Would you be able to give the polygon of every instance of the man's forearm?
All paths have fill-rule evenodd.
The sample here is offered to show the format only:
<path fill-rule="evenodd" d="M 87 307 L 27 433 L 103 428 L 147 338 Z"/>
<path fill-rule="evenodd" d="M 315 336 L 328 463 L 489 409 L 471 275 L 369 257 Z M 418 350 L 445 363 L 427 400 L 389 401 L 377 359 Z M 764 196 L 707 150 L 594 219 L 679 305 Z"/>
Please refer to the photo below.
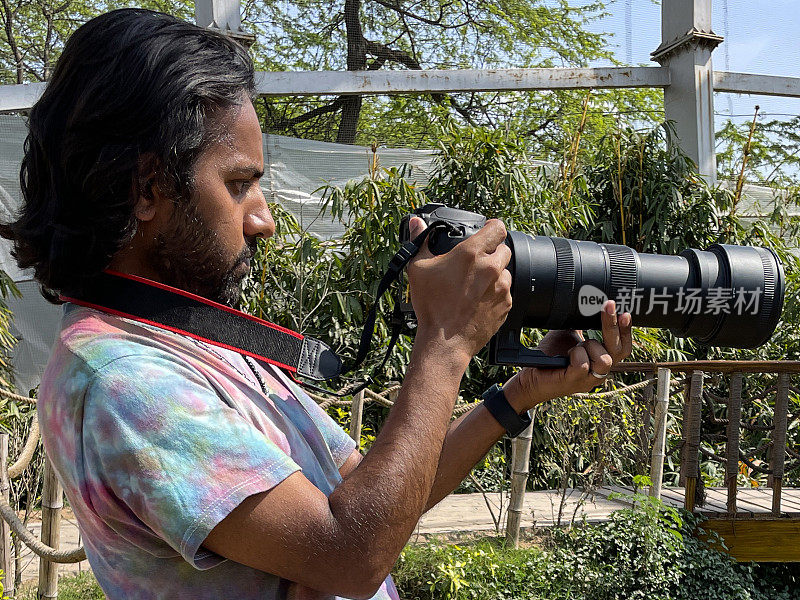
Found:
<path fill-rule="evenodd" d="M 491 415 L 485 407 L 481 404 L 459 418 L 450 425 L 443 444 L 435 479 L 425 509 L 426 511 L 433 507 L 456 488 L 470 472 L 476 464 L 504 434 L 505 430 Z"/>
<path fill-rule="evenodd" d="M 505 434 L 505 430 L 481 403 L 464 415 L 460 417 L 450 425 L 445 437 L 434 483 L 425 510 L 429 510 L 455 489 L 492 447 Z M 521 405 L 515 389 L 506 394 L 508 401 L 517 412 L 522 412 L 526 407 Z M 516 382 L 508 382 L 512 386 L 517 386 Z"/>
<path fill-rule="evenodd" d="M 412 532 L 430 497 L 445 437 L 461 379 L 469 357 L 460 355 L 439 340 L 429 341 L 418 337 L 404 384 L 386 421 L 373 446 L 361 462 L 330 495 L 329 502 L 332 515 L 346 529 L 352 528 L 352 535 L 381 558 L 377 561 L 389 569 Z"/>

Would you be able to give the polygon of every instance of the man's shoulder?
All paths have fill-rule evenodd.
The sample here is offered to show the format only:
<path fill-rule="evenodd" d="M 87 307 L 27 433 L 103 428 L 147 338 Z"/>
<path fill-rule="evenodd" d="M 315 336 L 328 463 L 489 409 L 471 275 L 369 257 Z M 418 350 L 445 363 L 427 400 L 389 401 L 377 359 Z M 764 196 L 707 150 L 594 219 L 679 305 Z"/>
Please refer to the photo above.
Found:
<path fill-rule="evenodd" d="M 127 402 L 134 397 L 156 399 L 170 390 L 180 389 L 181 386 L 207 390 L 207 382 L 190 350 L 196 347 L 180 336 L 144 326 L 132 321 L 91 309 L 70 306 L 66 309 L 61 330 L 53 347 L 40 389 L 40 405 L 60 404 L 66 398 L 83 406 L 89 395 L 99 394 L 106 399 L 118 397 Z"/>
<path fill-rule="evenodd" d="M 124 319 L 92 309 L 74 306 L 67 306 L 61 330 L 54 345 L 50 363 L 63 361 L 81 363 L 87 369 L 94 372 L 102 370 L 111 363 L 132 356 L 164 355 L 164 351 L 147 329 Z"/>
<path fill-rule="evenodd" d="M 185 337 L 92 309 L 68 305 L 44 374 L 40 391 L 45 392 L 49 389 L 58 395 L 69 389 L 71 394 L 78 394 L 85 390 L 90 383 L 106 377 L 144 379 L 150 376 L 154 363 L 159 366 L 159 372 L 162 376 L 173 373 L 196 378 L 200 375 L 197 368 L 203 353 Z M 142 381 L 142 385 L 159 383 Z"/>

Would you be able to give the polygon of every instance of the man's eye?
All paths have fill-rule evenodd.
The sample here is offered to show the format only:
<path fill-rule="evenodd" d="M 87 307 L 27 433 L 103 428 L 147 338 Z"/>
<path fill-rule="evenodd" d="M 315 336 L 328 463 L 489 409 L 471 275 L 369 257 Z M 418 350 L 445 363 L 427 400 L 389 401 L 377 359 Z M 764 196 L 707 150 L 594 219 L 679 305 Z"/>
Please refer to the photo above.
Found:
<path fill-rule="evenodd" d="M 246 192 L 250 185 L 250 180 L 238 180 L 230 183 L 229 186 L 233 194 L 238 196 Z"/>

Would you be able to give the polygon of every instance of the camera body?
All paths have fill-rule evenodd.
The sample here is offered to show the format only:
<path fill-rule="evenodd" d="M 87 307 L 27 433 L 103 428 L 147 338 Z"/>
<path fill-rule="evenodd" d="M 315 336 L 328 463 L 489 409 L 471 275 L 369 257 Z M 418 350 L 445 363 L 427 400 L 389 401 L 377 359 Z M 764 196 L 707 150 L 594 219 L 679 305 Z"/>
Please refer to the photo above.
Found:
<path fill-rule="evenodd" d="M 401 222 L 400 237 L 401 244 L 410 240 L 409 221 L 412 216 L 418 216 L 430 227 L 440 224 L 446 225 L 431 232 L 428 238 L 428 247 L 432 254 L 437 255 L 445 254 L 451 250 L 459 243 L 479 231 L 486 223 L 487 219 L 484 215 L 446 206 L 438 203 L 429 203 L 403 218 Z M 511 328 L 507 322 L 492 338 L 489 344 L 489 360 L 491 364 L 548 367 L 565 367 L 569 362 L 567 358 L 562 356 L 550 356 L 537 349 L 531 349 L 520 342 L 520 330 Z M 416 322 L 412 306 L 402 288 L 397 301 L 408 326 L 412 328 Z M 513 258 L 507 268 L 513 273 Z M 512 247 L 509 235 L 505 243 Z"/>
<path fill-rule="evenodd" d="M 775 330 L 781 315 L 785 290 L 785 276 L 779 257 L 769 248 L 715 244 L 705 250 L 687 249 L 677 256 L 639 253 L 626 246 L 527 234 L 510 230 L 505 242 L 513 253 L 507 269 L 511 272 L 513 305 L 504 324 L 489 343 L 489 359 L 492 364 L 549 367 L 560 367 L 568 365 L 567 357 L 552 357 L 522 344 L 520 336 L 523 327 L 551 329 L 599 329 L 601 307 L 607 299 L 615 299 L 618 312 L 630 312 L 636 326 L 668 328 L 678 337 L 689 337 L 705 345 L 739 348 L 754 348 L 766 342 Z M 446 254 L 462 241 L 479 231 L 486 223 L 486 216 L 438 204 L 427 204 L 402 219 L 400 235 L 401 243 L 409 240 L 409 221 L 412 216 L 420 217 L 433 230 L 428 236 L 428 247 L 434 255 Z M 397 301 L 407 324 L 414 325 L 413 308 L 402 292 Z"/>

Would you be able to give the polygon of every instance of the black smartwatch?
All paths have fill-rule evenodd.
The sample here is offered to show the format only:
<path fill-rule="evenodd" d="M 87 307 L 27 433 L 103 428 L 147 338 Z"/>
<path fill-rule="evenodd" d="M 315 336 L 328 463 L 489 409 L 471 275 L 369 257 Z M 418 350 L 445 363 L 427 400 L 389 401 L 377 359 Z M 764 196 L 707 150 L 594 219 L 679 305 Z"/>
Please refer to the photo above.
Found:
<path fill-rule="evenodd" d="M 508 402 L 500 385 L 494 384 L 482 394 L 483 404 L 498 423 L 506 429 L 508 437 L 513 438 L 521 434 L 532 422 L 527 410 L 519 415 Z"/>

